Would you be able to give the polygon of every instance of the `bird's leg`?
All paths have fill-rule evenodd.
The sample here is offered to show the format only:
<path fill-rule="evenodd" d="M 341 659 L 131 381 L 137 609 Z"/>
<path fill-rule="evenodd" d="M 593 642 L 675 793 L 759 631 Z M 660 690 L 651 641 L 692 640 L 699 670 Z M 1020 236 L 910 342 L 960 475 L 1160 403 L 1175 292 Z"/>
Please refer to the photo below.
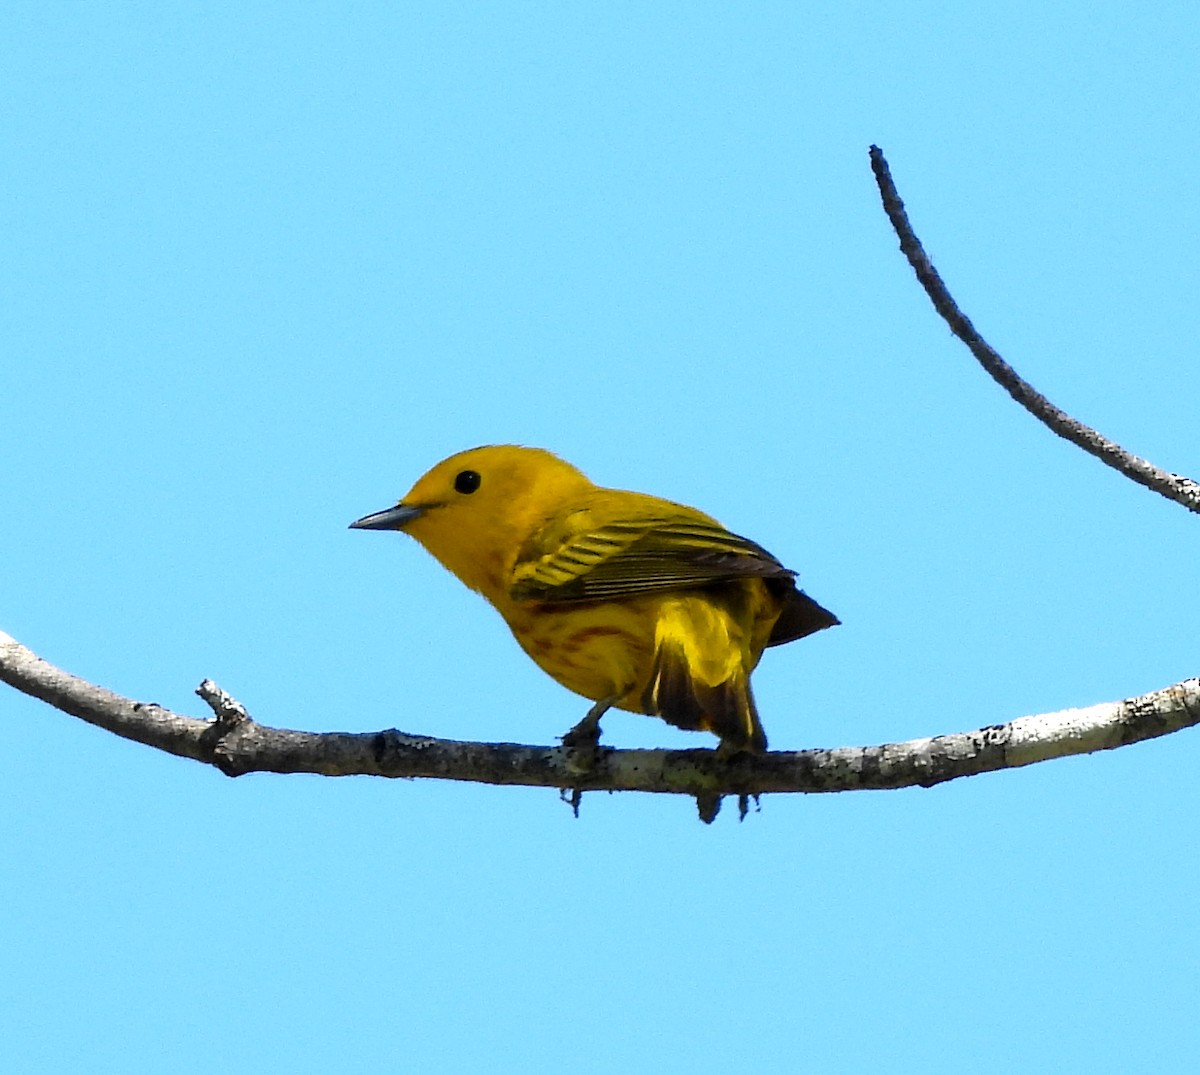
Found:
<path fill-rule="evenodd" d="M 562 737 L 563 745 L 569 748 L 587 747 L 594 751 L 598 745 L 601 733 L 600 720 L 603 715 L 616 701 L 616 696 L 610 696 L 596 702 L 582 719 Z"/>
<path fill-rule="evenodd" d="M 614 695 L 597 701 L 580 721 L 561 738 L 566 751 L 566 766 L 569 771 L 583 775 L 594 769 L 597 761 L 600 735 L 601 731 L 599 722 L 604 713 L 614 704 L 618 696 Z M 571 802 L 577 817 L 582 789 L 576 788 Z"/>

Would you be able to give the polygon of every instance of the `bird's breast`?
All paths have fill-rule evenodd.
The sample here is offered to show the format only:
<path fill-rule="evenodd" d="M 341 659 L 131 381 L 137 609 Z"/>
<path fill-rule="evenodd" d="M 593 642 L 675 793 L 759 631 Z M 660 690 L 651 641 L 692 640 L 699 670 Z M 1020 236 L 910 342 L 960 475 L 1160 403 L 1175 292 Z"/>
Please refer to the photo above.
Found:
<path fill-rule="evenodd" d="M 566 688 L 593 700 L 637 694 L 637 687 L 649 677 L 653 660 L 656 613 L 653 600 L 569 604 L 515 603 L 504 617 L 518 642 L 540 668 Z"/>

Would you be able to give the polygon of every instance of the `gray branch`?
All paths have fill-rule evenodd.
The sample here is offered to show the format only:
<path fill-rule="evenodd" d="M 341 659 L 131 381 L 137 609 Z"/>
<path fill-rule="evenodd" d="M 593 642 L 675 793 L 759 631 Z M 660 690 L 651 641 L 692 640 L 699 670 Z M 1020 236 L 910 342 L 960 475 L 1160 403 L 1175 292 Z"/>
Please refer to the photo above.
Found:
<path fill-rule="evenodd" d="M 501 785 L 552 787 L 571 792 L 574 804 L 583 790 L 634 791 L 695 796 L 706 820 L 710 821 L 722 795 L 754 796 L 766 793 L 804 793 L 927 787 L 958 778 L 1062 757 L 1110 749 L 1161 736 L 1200 723 L 1200 679 L 1192 679 L 1137 698 L 1019 719 L 977 730 L 877 746 L 747 754 L 722 759 L 715 750 L 620 750 L 602 747 L 581 766 L 579 757 L 566 747 L 452 741 L 387 729 L 368 733 L 312 733 L 268 727 L 255 722 L 238 703 L 208 679 L 197 689 L 216 715 L 211 720 L 177 714 L 160 706 L 126 698 L 58 669 L 0 631 L 0 680 L 65 712 L 128 739 L 214 766 L 230 777 L 260 772 L 450 779 Z"/>
<path fill-rule="evenodd" d="M 900 241 L 900 247 L 934 306 L 956 336 L 962 340 L 990 376 L 995 380 L 1021 405 L 1054 432 L 1133 480 L 1194 512 L 1200 513 L 1200 485 L 1191 479 L 1162 469 L 1130 452 L 1060 409 L 1022 378 L 980 335 L 970 320 L 959 308 L 924 250 L 911 225 L 882 151 L 875 145 L 870 150 L 871 164 L 887 215 Z"/>
<path fill-rule="evenodd" d="M 8 635 L 0 631 L 0 679 L 20 691 L 122 737 L 214 766 L 229 776 L 263 772 L 448 779 L 493 784 L 559 788 L 577 808 L 582 791 L 636 791 L 694 796 L 705 822 L 714 819 L 722 796 L 738 795 L 743 814 L 749 797 L 768 793 L 813 793 L 931 786 L 954 779 L 1079 754 L 1116 748 L 1200 724 L 1200 679 L 1191 679 L 1139 697 L 1018 719 L 982 729 L 876 746 L 723 756 L 714 750 L 619 750 L 451 741 L 389 729 L 368 733 L 314 733 L 267 727 L 254 721 L 242 705 L 208 679 L 196 690 L 215 714 L 211 720 L 177 714 L 158 705 L 130 700 L 50 665 Z M 871 160 L 885 208 L 905 253 L 936 309 L 994 379 L 1049 428 L 1132 479 L 1199 513 L 1200 485 L 1139 458 L 1063 412 L 1028 384 L 987 344 L 956 305 L 912 230 L 881 150 L 871 146 Z"/>

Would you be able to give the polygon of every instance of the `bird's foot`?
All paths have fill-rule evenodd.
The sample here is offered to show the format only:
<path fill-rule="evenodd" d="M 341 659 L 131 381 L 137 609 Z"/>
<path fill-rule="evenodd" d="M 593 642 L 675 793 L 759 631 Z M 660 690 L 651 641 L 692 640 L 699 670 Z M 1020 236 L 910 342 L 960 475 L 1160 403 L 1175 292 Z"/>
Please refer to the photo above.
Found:
<path fill-rule="evenodd" d="M 597 758 L 601 733 L 600 719 L 616 698 L 606 698 L 596 702 L 582 719 L 562 737 L 562 742 L 568 753 L 568 767 L 577 772 L 584 772 L 594 768 Z"/>
<path fill-rule="evenodd" d="M 728 763 L 741 756 L 756 753 L 744 742 L 735 742 L 722 738 L 715 750 L 716 758 L 723 763 Z"/>

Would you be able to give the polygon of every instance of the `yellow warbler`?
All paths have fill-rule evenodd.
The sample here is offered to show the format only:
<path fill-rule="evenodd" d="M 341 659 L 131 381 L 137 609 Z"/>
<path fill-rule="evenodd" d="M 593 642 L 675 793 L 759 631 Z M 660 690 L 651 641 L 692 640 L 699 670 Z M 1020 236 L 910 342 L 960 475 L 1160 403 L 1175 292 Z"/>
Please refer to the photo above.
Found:
<path fill-rule="evenodd" d="M 767 742 L 753 701 L 749 678 L 766 646 L 785 643 L 839 623 L 837 618 L 796 588 L 793 573 L 760 546 L 729 531 L 699 510 L 652 496 L 596 486 L 579 470 L 544 449 L 489 445 L 461 452 L 435 465 L 394 507 L 357 519 L 352 528 L 403 531 L 417 539 L 442 565 L 495 606 L 524 650 L 554 680 L 596 703 L 573 732 L 597 737 L 599 716 L 610 706 L 657 716 L 680 728 L 715 732 L 726 750 L 765 750 Z"/>

